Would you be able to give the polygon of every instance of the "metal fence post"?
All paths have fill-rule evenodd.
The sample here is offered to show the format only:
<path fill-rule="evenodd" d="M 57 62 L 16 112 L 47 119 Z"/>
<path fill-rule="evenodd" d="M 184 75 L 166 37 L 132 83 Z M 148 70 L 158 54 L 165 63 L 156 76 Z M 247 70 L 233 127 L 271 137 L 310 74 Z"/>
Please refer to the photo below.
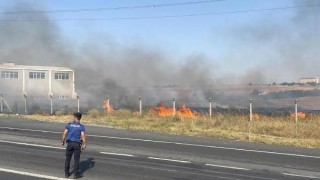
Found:
<path fill-rule="evenodd" d="M 3 94 L 1 94 L 1 102 L 0 100 L 1 104 L 0 102 L 1 106 L 0 104 L 1 108 L 1 112 L 3 112 Z"/>
<path fill-rule="evenodd" d="M 140 95 L 139 97 L 139 111 L 140 117 L 142 114 L 142 99 Z"/>
<path fill-rule="evenodd" d="M 295 103 L 295 122 L 298 123 L 298 103 L 297 105 L 298 100 L 296 98 Z"/>
<path fill-rule="evenodd" d="M 209 115 L 211 118 L 212 114 L 212 100 L 213 99 L 209 98 Z"/>
<path fill-rule="evenodd" d="M 80 99 L 78 95 L 77 98 L 77 106 L 78 110 L 77 108 L 78 111 L 76 112 L 80 112 Z"/>
<path fill-rule="evenodd" d="M 26 94 L 22 95 L 24 96 L 24 102 L 25 110 L 25 114 L 27 114 L 27 95 Z"/>
<path fill-rule="evenodd" d="M 251 122 L 253 118 L 252 113 L 252 99 L 250 99 L 250 108 L 249 106 L 250 110 L 249 108 L 250 114 L 250 122 Z"/>
<path fill-rule="evenodd" d="M 249 141 L 251 141 L 251 129 L 252 115 L 252 99 L 250 99 L 249 110 L 250 114 L 249 127 Z"/>
<path fill-rule="evenodd" d="M 296 98 L 295 103 L 295 137 L 298 138 L 298 101 Z"/>
<path fill-rule="evenodd" d="M 109 113 L 110 105 L 109 97 L 108 96 L 106 97 L 107 101 L 107 113 Z"/>
<path fill-rule="evenodd" d="M 51 116 L 53 113 L 53 97 L 54 96 L 50 95 L 50 108 L 51 106 L 50 111 Z"/>
<path fill-rule="evenodd" d="M 176 112 L 175 102 L 175 98 L 174 97 L 172 98 L 173 104 L 173 116 L 175 116 Z"/>

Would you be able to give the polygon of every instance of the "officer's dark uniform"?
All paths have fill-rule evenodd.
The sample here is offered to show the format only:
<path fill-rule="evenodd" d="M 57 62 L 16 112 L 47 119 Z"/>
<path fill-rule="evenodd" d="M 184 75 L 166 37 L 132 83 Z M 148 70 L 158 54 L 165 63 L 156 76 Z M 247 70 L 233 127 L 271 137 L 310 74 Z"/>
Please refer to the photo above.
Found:
<path fill-rule="evenodd" d="M 65 170 L 66 174 L 69 174 L 70 164 L 71 159 L 73 154 L 74 154 L 74 171 L 75 175 L 79 175 L 79 165 L 81 150 L 81 143 L 82 145 L 81 136 L 81 132 L 84 132 L 86 127 L 79 122 L 71 122 L 73 123 L 68 123 L 66 126 L 67 131 L 68 129 L 66 141 L 67 143 L 66 153 Z"/>

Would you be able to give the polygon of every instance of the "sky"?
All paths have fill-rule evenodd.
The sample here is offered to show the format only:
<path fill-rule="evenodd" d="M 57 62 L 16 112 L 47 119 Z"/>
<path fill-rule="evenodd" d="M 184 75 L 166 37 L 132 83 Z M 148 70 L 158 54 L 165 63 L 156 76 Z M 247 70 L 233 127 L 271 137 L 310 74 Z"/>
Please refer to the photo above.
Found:
<path fill-rule="evenodd" d="M 1 62 L 10 61 L 20 64 L 29 64 L 63 66 L 70 66 L 86 75 L 78 77 L 82 80 L 78 85 L 90 81 L 90 77 L 101 76 L 101 80 L 92 85 L 96 86 L 117 87 L 113 90 L 119 92 L 119 88 L 148 85 L 152 86 L 163 85 L 177 85 L 205 87 L 214 84 L 246 84 L 250 83 L 265 84 L 288 82 L 297 82 L 299 78 L 320 76 L 319 70 L 320 20 L 320 0 L 215 0 L 211 1 L 197 0 L 92 0 L 79 0 L 57 1 L 45 0 L 40 1 L 32 0 L 2 0 L 0 4 L 0 58 Z M 77 10 L 72 12 L 63 10 Z M 86 91 L 93 90 L 87 87 Z"/>
<path fill-rule="evenodd" d="M 175 61 L 192 54 L 204 54 L 215 66 L 219 66 L 220 71 L 229 73 L 234 72 L 241 73 L 250 67 L 251 60 L 247 59 L 245 65 L 242 61 L 230 62 L 225 62 L 232 44 L 232 38 L 230 34 L 236 27 L 261 21 L 261 20 L 288 19 L 292 10 L 275 11 L 228 14 L 188 17 L 151 19 L 129 20 L 84 21 L 63 21 L 58 22 L 59 26 L 65 35 L 72 40 L 83 42 L 91 38 L 94 33 L 112 39 L 116 42 L 123 44 L 132 44 L 139 42 L 146 46 L 162 49 Z M 109 18 L 162 16 L 209 13 L 222 12 L 279 7 L 294 6 L 293 0 L 285 1 L 271 0 L 267 1 L 263 0 L 227 0 L 225 1 L 214 1 L 209 3 L 153 8 L 122 10 L 82 13 L 73 13 L 53 14 L 53 19 L 76 18 Z M 189 2 L 184 0 L 174 1 L 142 1 L 122 0 L 120 1 L 69 1 L 61 3 L 56 3 L 56 1 L 47 1 L 44 6 L 48 9 L 77 9 L 88 8 L 111 7 L 137 6 L 142 5 L 165 4 L 184 2 Z M 235 62 L 235 67 L 230 69 L 230 66 Z"/>

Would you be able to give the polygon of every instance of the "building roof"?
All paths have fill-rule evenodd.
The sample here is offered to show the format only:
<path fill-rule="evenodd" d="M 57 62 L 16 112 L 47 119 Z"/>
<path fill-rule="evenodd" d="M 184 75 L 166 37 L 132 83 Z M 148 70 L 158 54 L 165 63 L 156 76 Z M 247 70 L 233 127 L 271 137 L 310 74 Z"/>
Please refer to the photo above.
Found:
<path fill-rule="evenodd" d="M 73 71 L 73 69 L 65 67 L 61 67 L 47 66 L 38 66 L 22 65 L 16 65 L 13 63 L 2 63 L 4 64 L 0 64 L 0 69 L 4 69 L 21 70 L 30 70 L 45 71 L 49 70 L 60 71 Z"/>
<path fill-rule="evenodd" d="M 318 77 L 305 77 L 301 78 L 298 78 L 302 80 L 303 79 L 318 79 Z"/>

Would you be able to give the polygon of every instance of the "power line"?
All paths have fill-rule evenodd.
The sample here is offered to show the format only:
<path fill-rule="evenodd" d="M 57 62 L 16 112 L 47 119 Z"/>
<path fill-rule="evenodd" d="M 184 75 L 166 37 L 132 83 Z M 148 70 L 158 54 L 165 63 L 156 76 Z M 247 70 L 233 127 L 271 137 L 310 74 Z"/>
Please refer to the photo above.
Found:
<path fill-rule="evenodd" d="M 258 9 L 245 10 L 231 11 L 216 12 L 208 13 L 187 14 L 177 15 L 156 16 L 151 16 L 131 17 L 125 17 L 105 18 L 91 18 L 85 19 L 87 18 L 82 18 L 76 19 L 78 18 L 74 18 L 66 19 L 68 18 L 62 19 L 51 19 L 53 20 L 45 19 L 0 19 L 0 23 L 2 21 L 13 21 L 11 22 L 18 21 L 32 21 L 36 22 L 57 21 L 101 21 L 122 20 L 133 20 L 150 19 L 154 19 L 175 18 L 188 17 L 207 16 L 212 15 L 231 14 L 244 13 L 257 12 L 270 11 L 281 10 L 294 9 L 299 8 L 303 8 L 320 7 L 320 4 L 310 4 L 308 5 L 293 6 L 281 7 L 270 8 Z"/>
<path fill-rule="evenodd" d="M 153 8 L 157 8 L 175 6 L 179 6 L 188 5 L 201 4 L 215 2 L 222 1 L 226 1 L 224 0 L 203 0 L 201 1 L 190 1 L 177 3 L 159 4 L 148 5 L 128 6 L 117 7 L 103 8 L 96 8 L 88 9 L 90 8 L 82 9 L 72 9 L 58 10 L 38 11 L 24 11 L 4 12 L 0 12 L 0 14 L 25 14 L 44 13 L 63 13 L 82 12 L 87 12 L 106 11 L 125 10 L 136 9 Z"/>

